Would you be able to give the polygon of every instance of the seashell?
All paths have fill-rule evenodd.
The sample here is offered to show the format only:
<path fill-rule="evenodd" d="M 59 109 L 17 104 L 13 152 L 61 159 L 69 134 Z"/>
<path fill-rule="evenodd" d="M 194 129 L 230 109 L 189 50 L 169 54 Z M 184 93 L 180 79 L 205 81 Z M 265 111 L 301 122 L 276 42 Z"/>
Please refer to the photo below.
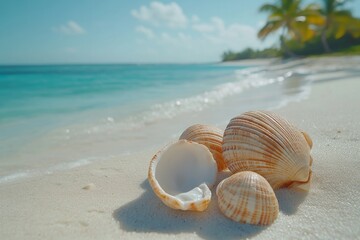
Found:
<path fill-rule="evenodd" d="M 216 182 L 217 166 L 210 151 L 204 145 L 189 141 L 183 140 L 177 142 L 169 145 L 155 154 L 150 163 L 148 174 L 148 180 L 154 192 L 164 204 L 174 209 L 200 211 L 204 211 L 208 206 L 211 199 L 211 192 L 209 188 Z"/>
<path fill-rule="evenodd" d="M 234 118 L 229 123 L 224 133 L 223 146 L 223 156 L 226 163 L 231 172 L 235 173 L 241 171 L 253 171 L 258 173 L 266 179 L 274 189 L 290 186 L 298 186 L 302 184 L 309 185 L 310 181 L 312 160 L 310 153 L 311 139 L 305 135 L 285 119 L 273 113 L 265 111 L 251 111 Z"/>
<path fill-rule="evenodd" d="M 210 152 L 212 153 L 215 160 L 217 164 L 218 171 L 222 171 L 227 168 L 222 155 L 222 145 L 223 135 L 224 131 L 216 127 L 210 125 L 200 124 L 195 124 L 186 129 L 182 134 L 179 139 L 183 139 L 193 141 L 204 145 L 209 148 Z"/>
<path fill-rule="evenodd" d="M 295 190 L 309 191 L 310 187 L 310 185 L 312 178 L 312 171 L 310 171 L 308 180 L 305 182 L 294 182 L 289 185 L 288 188 L 297 189 Z"/>
<path fill-rule="evenodd" d="M 230 177 L 220 182 L 216 190 L 216 193 L 218 197 L 218 204 L 222 213 L 229 218 L 235 221 L 243 223 L 261 225 L 268 225 L 274 222 L 278 215 L 279 207 L 276 196 L 272 188 L 265 178 L 255 172 L 243 171 L 230 176 Z"/>
<path fill-rule="evenodd" d="M 304 137 L 308 144 L 310 148 L 311 149 L 313 145 L 313 142 L 309 135 L 305 132 L 303 130 L 302 135 L 303 133 Z"/>

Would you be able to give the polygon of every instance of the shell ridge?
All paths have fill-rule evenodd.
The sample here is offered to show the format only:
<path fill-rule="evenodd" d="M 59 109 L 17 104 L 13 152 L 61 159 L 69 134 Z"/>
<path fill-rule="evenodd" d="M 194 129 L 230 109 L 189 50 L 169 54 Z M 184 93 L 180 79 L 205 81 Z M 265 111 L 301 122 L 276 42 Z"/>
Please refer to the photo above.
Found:
<path fill-rule="evenodd" d="M 284 137 L 281 131 L 279 131 L 278 125 L 274 126 L 274 127 L 269 124 L 269 119 L 271 122 L 271 119 L 270 118 L 264 119 L 258 116 L 257 117 L 253 117 L 258 120 L 257 124 L 263 128 L 263 130 L 267 132 L 268 130 L 270 133 L 271 134 L 276 134 L 274 135 L 278 137 L 278 142 L 285 150 L 289 145 L 287 144 L 289 144 L 285 136 Z"/>
<path fill-rule="evenodd" d="M 280 121 L 280 117 L 274 114 L 264 113 L 275 123 L 276 123 L 278 127 L 281 131 L 278 132 L 283 135 L 285 140 L 287 141 L 289 147 L 295 152 L 297 151 L 294 148 L 294 144 L 291 144 L 291 142 L 296 142 L 297 142 L 299 137 L 300 137 L 300 131 L 294 126 L 285 119 L 282 119 L 281 117 L 282 123 L 278 121 Z M 295 136 L 294 132 L 298 133 L 297 136 Z M 286 123 L 287 129 L 283 127 L 285 125 Z M 289 139 L 291 139 L 291 141 L 290 143 Z M 290 130 L 292 131 L 287 131 Z"/>
<path fill-rule="evenodd" d="M 283 148 L 286 152 L 287 158 L 283 160 L 287 163 L 289 171 L 290 170 L 299 167 L 298 164 L 302 161 L 298 161 L 297 156 L 298 152 L 304 152 L 304 149 L 295 149 L 294 146 L 296 144 L 290 144 L 293 143 L 298 143 L 301 132 L 294 126 L 285 119 L 282 118 L 276 114 L 265 111 L 257 111 L 256 115 L 262 116 L 262 115 L 273 123 L 279 128 L 278 132 L 286 142 L 287 148 Z M 289 175 L 295 175 L 297 174 L 292 171 L 290 171 Z M 287 126 L 287 129 L 284 128 L 284 126 Z M 300 146 L 303 147 L 304 143 Z"/>
<path fill-rule="evenodd" d="M 223 144 L 223 151 L 225 155 L 227 150 L 238 150 L 239 154 L 243 156 L 244 155 L 244 147 L 245 147 L 242 141 L 234 141 L 237 142 L 241 147 L 234 145 L 230 148 L 225 144 Z M 264 154 L 261 152 L 254 150 L 256 149 L 251 149 L 255 152 L 259 153 L 259 155 L 263 155 L 272 159 L 274 159 L 274 161 L 280 161 L 280 164 L 286 166 L 288 165 L 288 163 L 286 159 L 284 161 L 281 155 L 285 155 L 284 154 L 273 154 L 273 153 L 271 154 L 276 156 L 274 157 L 272 157 L 268 155 Z M 246 138 L 247 139 L 246 137 L 244 140 L 244 142 Z M 256 143 L 256 141 L 253 142 Z M 278 153 L 278 151 L 276 152 Z M 242 151 L 239 151 L 240 150 Z"/>
<path fill-rule="evenodd" d="M 227 126 L 224 133 L 222 148 L 224 159 L 229 168 L 233 173 L 241 171 L 254 171 L 264 176 L 269 182 L 274 189 L 289 185 L 292 181 L 302 181 L 308 178 L 312 162 L 310 152 L 310 144 L 306 137 L 296 127 L 286 120 L 277 115 L 267 111 L 250 111 L 243 114 L 232 119 Z"/>
<path fill-rule="evenodd" d="M 271 139 L 271 141 L 282 147 L 284 150 L 286 147 L 286 145 L 280 140 L 273 137 L 275 135 L 268 131 L 262 131 L 255 128 L 253 126 L 244 124 L 243 126 L 240 126 L 236 128 L 236 130 L 245 131 L 243 132 L 248 132 L 249 134 L 253 134 L 258 136 L 259 138 L 263 138 L 265 135 L 267 139 Z M 228 131 L 227 134 L 229 134 Z M 236 135 L 236 132 L 235 133 Z"/>
<path fill-rule="evenodd" d="M 247 139 L 241 140 L 240 139 L 236 142 L 241 146 L 236 146 L 231 148 L 231 150 L 239 150 L 248 149 L 252 150 L 260 155 L 262 155 L 272 159 L 277 159 L 282 157 L 280 153 L 276 150 L 274 148 L 274 151 L 269 151 L 271 150 L 268 146 L 264 145 L 267 148 L 262 148 L 257 145 L 256 142 L 257 141 L 252 141 L 249 139 L 250 140 L 246 142 Z M 225 151 L 229 150 L 229 149 L 226 145 L 223 149 L 223 151 Z"/>
<path fill-rule="evenodd" d="M 265 178 L 254 172 L 244 171 L 235 174 L 224 180 L 222 184 L 218 187 L 217 191 L 219 208 L 224 215 L 235 221 L 243 223 L 265 225 L 270 224 L 275 221 L 277 216 L 276 211 L 279 211 L 276 197 L 274 192 L 270 185 Z"/>
<path fill-rule="evenodd" d="M 289 141 L 287 139 L 286 135 L 283 134 L 284 129 L 281 124 L 280 124 L 273 118 L 268 115 L 267 115 L 265 111 L 258 111 L 258 112 L 256 115 L 260 122 L 262 122 L 262 126 L 266 129 L 271 129 L 273 134 L 275 134 L 280 137 L 279 138 L 283 145 L 289 147 L 290 145 Z M 292 127 L 292 125 L 285 123 L 288 127 Z M 274 124 L 274 125 L 269 124 L 270 122 Z M 258 113 L 263 113 L 263 115 L 261 115 Z"/>

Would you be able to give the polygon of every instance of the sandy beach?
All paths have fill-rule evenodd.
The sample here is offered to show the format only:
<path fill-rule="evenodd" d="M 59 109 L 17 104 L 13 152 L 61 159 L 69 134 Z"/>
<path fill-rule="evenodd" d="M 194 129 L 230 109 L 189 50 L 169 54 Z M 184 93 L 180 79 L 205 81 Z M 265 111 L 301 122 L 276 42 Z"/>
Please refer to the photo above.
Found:
<path fill-rule="evenodd" d="M 359 239 L 360 199 L 360 120 L 360 76 L 359 71 L 360 61 L 358 57 L 353 58 L 320 58 L 304 59 L 266 65 L 273 70 L 289 72 L 301 68 L 313 73 L 310 93 L 300 101 L 291 102 L 272 109 L 311 135 L 314 143 L 312 154 L 314 160 L 313 167 L 313 181 L 308 193 L 290 191 L 286 189 L 276 191 L 280 207 L 280 213 L 274 224 L 266 227 L 252 226 L 233 222 L 221 215 L 214 193 L 209 209 L 201 213 L 175 211 L 168 208 L 154 195 L 147 180 L 147 173 L 150 159 L 169 139 L 178 137 L 185 126 L 199 122 L 212 122 L 212 119 L 223 119 L 220 127 L 225 128 L 231 116 L 242 113 L 228 110 L 236 108 L 236 96 L 229 97 L 220 105 L 209 108 L 193 116 L 188 113 L 167 121 L 167 125 L 178 126 L 179 135 L 175 136 L 167 136 L 166 126 L 155 126 L 149 133 L 156 144 L 152 144 L 149 136 L 149 145 L 143 144 L 135 154 L 129 154 L 56 173 L 28 178 L 6 183 L 0 185 L 0 239 L 187 239 Z M 230 174 L 227 171 L 218 175 L 218 182 Z"/>

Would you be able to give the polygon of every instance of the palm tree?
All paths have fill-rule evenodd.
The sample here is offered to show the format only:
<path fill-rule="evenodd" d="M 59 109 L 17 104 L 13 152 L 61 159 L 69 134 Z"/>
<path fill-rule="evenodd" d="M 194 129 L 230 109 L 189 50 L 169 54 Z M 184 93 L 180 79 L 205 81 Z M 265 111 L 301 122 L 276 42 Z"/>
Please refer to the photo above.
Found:
<path fill-rule="evenodd" d="M 347 27 L 348 27 L 348 31 L 351 33 L 354 38 L 359 38 L 360 36 L 360 19 L 358 18 L 353 18 L 351 22 Z"/>
<path fill-rule="evenodd" d="M 262 27 L 258 33 L 258 37 L 261 39 L 265 39 L 268 35 L 277 31 L 281 29 L 280 40 L 282 49 L 290 56 L 296 56 L 288 47 L 285 42 L 286 36 L 290 36 L 290 38 L 295 39 L 299 42 L 303 42 L 308 40 L 315 35 L 315 31 L 310 26 L 313 24 L 318 25 L 323 24 L 324 20 L 319 13 L 317 5 L 313 4 L 309 5 L 303 9 L 301 7 L 301 0 L 279 0 L 274 4 L 265 4 L 260 7 L 259 12 L 268 12 L 269 14 L 266 24 Z"/>
<path fill-rule="evenodd" d="M 321 14 L 325 17 L 325 22 L 321 34 L 321 38 L 324 49 L 326 52 L 330 52 L 331 50 L 327 40 L 329 34 L 333 33 L 336 39 L 341 38 L 349 30 L 349 27 L 353 27 L 358 24 L 358 20 L 353 17 L 350 10 L 343 9 L 343 7 L 349 0 L 323 0 L 323 5 L 320 10 Z M 354 31 L 354 33 L 356 32 L 358 31 Z"/>

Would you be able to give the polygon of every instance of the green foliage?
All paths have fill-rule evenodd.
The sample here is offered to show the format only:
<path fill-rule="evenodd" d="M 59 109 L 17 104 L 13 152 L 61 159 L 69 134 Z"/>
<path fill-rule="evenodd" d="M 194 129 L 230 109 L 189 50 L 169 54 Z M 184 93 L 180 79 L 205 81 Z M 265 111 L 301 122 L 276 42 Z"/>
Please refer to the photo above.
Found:
<path fill-rule="evenodd" d="M 279 38 L 281 49 L 271 48 L 260 50 L 255 50 L 248 48 L 240 52 L 236 52 L 228 51 L 223 54 L 222 61 L 228 61 L 244 59 L 278 57 L 280 56 L 285 57 L 306 56 L 338 52 L 349 54 L 357 53 L 360 45 L 360 19 L 353 16 L 351 10 L 345 8 L 347 2 L 352 0 L 322 0 L 320 5 L 316 2 L 303 7 L 302 0 L 277 0 L 272 3 L 266 3 L 259 8 L 260 12 L 268 13 L 267 23 L 259 30 L 258 35 L 259 39 L 264 39 L 271 34 L 281 30 L 281 34 Z"/>
<path fill-rule="evenodd" d="M 333 56 L 345 56 L 350 55 L 348 56 L 353 55 L 360 55 L 360 45 L 354 45 L 356 46 L 352 46 L 348 48 L 344 49 L 341 50 L 333 53 L 326 54 L 326 55 Z"/>
<path fill-rule="evenodd" d="M 287 41 L 287 44 L 289 47 L 296 55 L 301 56 L 306 56 L 323 54 L 325 53 L 321 39 L 321 35 L 319 35 L 304 43 L 298 43 L 297 41 L 291 40 Z M 338 39 L 334 35 L 330 36 L 327 40 L 333 52 L 345 51 L 350 48 L 348 47 L 360 45 L 360 38 L 356 38 L 349 33 L 346 33 L 342 38 Z"/>
<path fill-rule="evenodd" d="M 258 35 L 259 39 L 264 39 L 270 34 L 281 30 L 283 36 L 288 38 L 295 39 L 300 42 L 301 41 L 306 41 L 312 38 L 315 34 L 314 27 L 324 24 L 324 19 L 319 11 L 319 7 L 315 4 L 310 4 L 303 8 L 302 7 L 302 0 L 279 0 L 271 4 L 266 3 L 259 8 L 259 12 L 265 12 L 269 14 L 266 22 L 264 26 L 259 30 Z"/>
<path fill-rule="evenodd" d="M 246 59 L 266 58 L 272 58 L 281 56 L 280 51 L 276 48 L 268 48 L 261 50 L 254 50 L 251 48 L 246 48 L 246 49 L 240 52 L 236 52 L 230 51 L 224 52 L 222 56 L 222 61 L 230 61 Z"/>

